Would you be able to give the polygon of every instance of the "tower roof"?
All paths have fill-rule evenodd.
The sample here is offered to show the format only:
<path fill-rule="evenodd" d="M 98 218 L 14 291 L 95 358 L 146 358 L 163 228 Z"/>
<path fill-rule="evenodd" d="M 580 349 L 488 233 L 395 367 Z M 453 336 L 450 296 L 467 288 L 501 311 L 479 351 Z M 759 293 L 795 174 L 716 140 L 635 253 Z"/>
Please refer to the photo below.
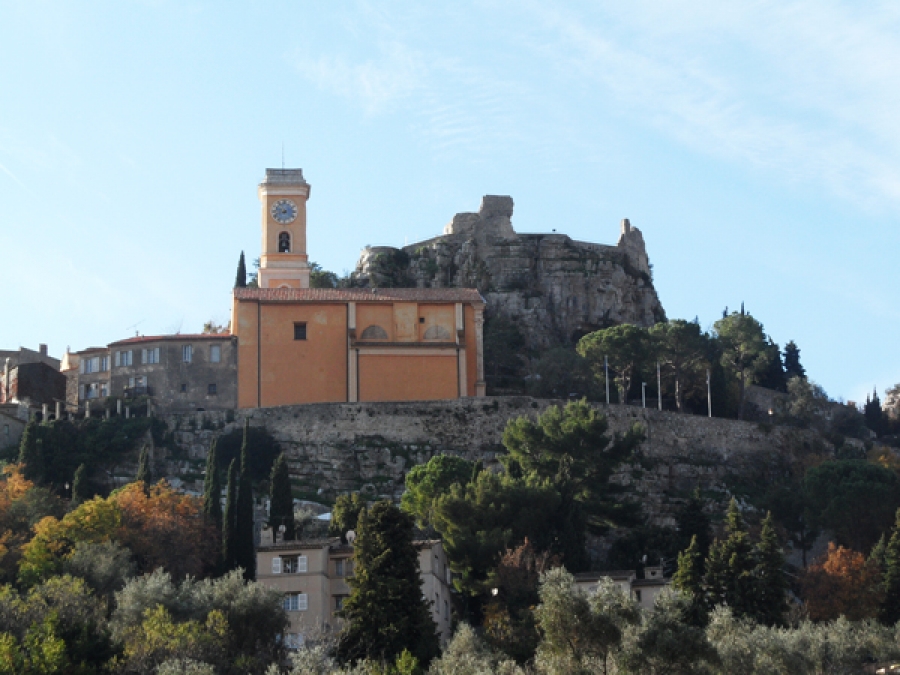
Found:
<path fill-rule="evenodd" d="M 265 178 L 259 185 L 277 185 L 281 186 L 288 185 L 308 185 L 303 176 L 303 172 L 301 168 L 291 169 L 287 169 L 267 168 Z"/>

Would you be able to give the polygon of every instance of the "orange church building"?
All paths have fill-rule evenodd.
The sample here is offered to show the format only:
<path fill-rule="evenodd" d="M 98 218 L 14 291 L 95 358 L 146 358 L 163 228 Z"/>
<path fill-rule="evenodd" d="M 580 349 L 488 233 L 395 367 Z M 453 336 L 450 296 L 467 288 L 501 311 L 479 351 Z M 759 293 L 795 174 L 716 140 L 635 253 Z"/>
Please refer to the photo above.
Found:
<path fill-rule="evenodd" d="M 267 169 L 265 179 L 258 188 L 262 207 L 262 250 L 257 288 L 235 288 L 233 297 L 232 330 L 238 339 L 238 407 L 245 408 L 327 402 L 435 400 L 484 395 L 482 340 L 484 300 L 476 289 L 381 288 L 335 289 L 309 289 L 309 267 L 306 246 L 306 203 L 311 189 L 299 169 Z"/>

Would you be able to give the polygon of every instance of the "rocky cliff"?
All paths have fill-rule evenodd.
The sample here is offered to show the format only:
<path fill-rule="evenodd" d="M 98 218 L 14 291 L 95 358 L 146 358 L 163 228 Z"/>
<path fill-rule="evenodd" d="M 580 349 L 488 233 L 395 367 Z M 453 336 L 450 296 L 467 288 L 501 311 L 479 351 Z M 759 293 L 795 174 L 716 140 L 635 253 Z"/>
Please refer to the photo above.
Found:
<path fill-rule="evenodd" d="M 507 196 L 485 196 L 477 213 L 458 213 L 445 228 L 444 235 L 401 248 L 371 247 L 364 249 L 352 277 L 354 284 L 364 286 L 477 287 L 487 301 L 487 318 L 502 316 L 517 322 L 530 348 L 537 349 L 572 343 L 590 331 L 622 323 L 650 326 L 666 317 L 653 285 L 651 268 L 641 232 L 623 219 L 617 246 L 576 241 L 564 234 L 517 234 L 512 227 L 513 199 Z"/>

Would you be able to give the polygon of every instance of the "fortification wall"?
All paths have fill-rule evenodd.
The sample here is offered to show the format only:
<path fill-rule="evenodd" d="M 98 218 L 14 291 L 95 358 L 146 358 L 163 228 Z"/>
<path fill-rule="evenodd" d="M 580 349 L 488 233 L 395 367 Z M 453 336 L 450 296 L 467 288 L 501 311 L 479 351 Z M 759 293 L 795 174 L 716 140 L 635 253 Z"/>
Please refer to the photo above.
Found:
<path fill-rule="evenodd" d="M 411 466 L 427 462 L 434 454 L 447 453 L 495 465 L 507 421 L 522 415 L 535 415 L 551 405 L 565 402 L 518 397 L 494 397 L 437 402 L 322 404 L 246 410 L 230 415 L 212 412 L 165 416 L 182 458 L 169 460 L 168 473 L 199 491 L 207 449 L 215 436 L 240 428 L 248 417 L 251 425 L 265 427 L 287 452 L 295 490 L 309 499 L 327 499 L 344 492 L 362 490 L 368 497 L 400 498 L 405 475 Z M 660 525 L 671 521 L 671 514 L 698 484 L 708 494 L 726 498 L 734 481 L 778 475 L 787 463 L 808 452 L 829 452 L 832 448 L 813 432 L 617 405 L 600 407 L 608 415 L 611 432 L 623 432 L 638 422 L 647 432 L 638 460 L 622 469 L 614 479 L 628 487 L 634 498 L 641 500 Z"/>

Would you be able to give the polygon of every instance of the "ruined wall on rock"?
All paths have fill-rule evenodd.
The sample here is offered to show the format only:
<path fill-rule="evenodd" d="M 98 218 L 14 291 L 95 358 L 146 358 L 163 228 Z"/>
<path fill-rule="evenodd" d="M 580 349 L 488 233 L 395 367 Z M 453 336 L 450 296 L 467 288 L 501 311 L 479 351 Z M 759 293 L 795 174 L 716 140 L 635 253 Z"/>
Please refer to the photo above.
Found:
<path fill-rule="evenodd" d="M 440 236 L 401 248 L 381 246 L 364 248 L 351 280 L 360 286 L 477 287 L 487 301 L 487 316 L 505 316 L 520 325 L 529 347 L 540 349 L 573 342 L 588 332 L 624 322 L 648 327 L 666 317 L 652 282 L 652 271 L 641 231 L 623 219 L 617 246 L 575 241 L 564 234 L 517 234 L 512 227 L 513 201 L 509 196 L 484 196 L 478 213 L 457 213 Z"/>
<path fill-rule="evenodd" d="M 370 498 L 400 499 L 407 470 L 443 452 L 496 466 L 506 422 L 522 415 L 536 415 L 551 405 L 565 402 L 518 397 L 496 397 L 437 402 L 322 404 L 243 410 L 234 415 L 212 412 L 165 416 L 178 450 L 167 459 L 167 475 L 188 489 L 202 490 L 202 472 L 207 450 L 214 437 L 242 427 L 245 417 L 255 426 L 266 427 L 287 454 L 295 493 L 308 499 L 329 501 L 342 492 L 361 491 Z M 624 466 L 613 479 L 627 486 L 632 498 L 640 501 L 657 525 L 673 524 L 673 514 L 697 485 L 708 495 L 726 501 L 738 483 L 783 475 L 785 464 L 810 453 L 829 453 L 834 449 L 814 432 L 730 420 L 678 414 L 630 406 L 597 406 L 608 415 L 611 432 L 624 432 L 637 422 L 645 428 L 646 438 L 634 463 Z"/>

